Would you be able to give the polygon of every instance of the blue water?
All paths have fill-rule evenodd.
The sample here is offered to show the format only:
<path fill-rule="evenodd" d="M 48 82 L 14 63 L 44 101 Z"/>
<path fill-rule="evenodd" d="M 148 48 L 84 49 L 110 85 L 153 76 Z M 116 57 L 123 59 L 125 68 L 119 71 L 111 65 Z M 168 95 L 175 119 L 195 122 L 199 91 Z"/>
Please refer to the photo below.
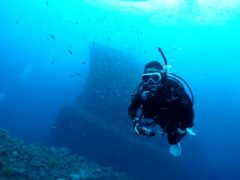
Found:
<path fill-rule="evenodd" d="M 176 160 L 179 165 L 186 168 L 186 172 L 199 179 L 240 179 L 239 153 L 240 149 L 239 119 L 240 79 L 239 69 L 240 65 L 240 3 L 236 1 L 213 1 L 209 3 L 202 1 L 182 1 L 178 0 L 166 1 L 139 1 L 135 2 L 121 1 L 90 1 L 64 0 L 60 1 L 54 0 L 38 0 L 32 1 L 2 0 L 0 4 L 1 9 L 0 16 L 0 127 L 8 130 L 15 136 L 30 142 L 49 144 L 49 130 L 57 115 L 60 108 L 67 104 L 73 103 L 77 95 L 83 90 L 89 67 L 89 45 L 94 42 L 101 43 L 129 53 L 139 59 L 139 63 L 143 64 L 152 59 L 160 59 L 156 47 L 161 46 L 167 56 L 172 67 L 171 71 L 184 77 L 191 86 L 195 96 L 195 129 L 197 136 L 191 138 L 191 146 L 187 145 L 188 139 L 183 144 L 183 157 Z M 159 174 L 162 168 L 168 162 L 159 161 Z M 177 172 L 175 178 L 181 178 L 181 172 Z M 172 174 L 177 170 L 171 169 L 168 174 Z M 138 170 L 144 174 L 144 169 Z M 154 178 L 158 179 L 157 172 Z M 207 168 L 203 164 L 208 164 Z M 136 161 L 136 170 L 138 166 Z"/>

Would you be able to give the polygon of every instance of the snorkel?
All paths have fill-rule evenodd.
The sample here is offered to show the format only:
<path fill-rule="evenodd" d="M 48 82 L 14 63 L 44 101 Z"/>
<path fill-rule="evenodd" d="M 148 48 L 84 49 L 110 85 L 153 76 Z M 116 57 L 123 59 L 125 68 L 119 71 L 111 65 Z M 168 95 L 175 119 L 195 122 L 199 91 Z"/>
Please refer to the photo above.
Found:
<path fill-rule="evenodd" d="M 181 86 L 184 88 L 183 83 L 182 85 L 181 80 L 187 87 L 189 91 L 191 96 L 192 106 L 194 105 L 194 97 L 191 89 L 187 82 L 182 78 L 179 76 L 173 73 L 169 73 L 168 70 L 169 70 L 171 66 L 168 65 L 167 59 L 162 50 L 159 46 L 158 49 L 158 50 L 161 55 L 161 57 L 162 57 L 164 61 L 163 72 L 163 77 L 165 81 L 167 78 L 168 77 L 174 80 Z M 169 75 L 171 76 L 168 76 Z"/>
<path fill-rule="evenodd" d="M 162 79 L 162 84 L 165 84 L 167 77 L 168 70 L 170 69 L 168 66 L 168 64 L 167 59 L 162 50 L 159 46 L 158 49 L 158 50 L 162 57 L 164 61 L 163 69 L 162 73 L 163 81 Z"/>
<path fill-rule="evenodd" d="M 167 65 L 167 63 L 168 65 L 167 60 L 161 48 L 159 47 L 158 46 L 158 50 L 162 57 L 164 61 L 164 65 Z"/>

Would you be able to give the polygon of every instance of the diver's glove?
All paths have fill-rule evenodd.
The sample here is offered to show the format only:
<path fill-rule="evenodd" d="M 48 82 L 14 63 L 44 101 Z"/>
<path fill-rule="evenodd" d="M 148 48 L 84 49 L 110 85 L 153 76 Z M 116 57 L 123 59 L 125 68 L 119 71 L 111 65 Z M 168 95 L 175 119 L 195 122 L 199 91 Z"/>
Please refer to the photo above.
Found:
<path fill-rule="evenodd" d="M 189 135 L 194 135 L 192 136 L 196 135 L 196 132 L 189 128 L 186 129 L 186 130 Z"/>
<path fill-rule="evenodd" d="M 196 135 L 196 134 L 192 129 L 188 128 L 187 128 L 184 130 L 183 130 L 179 128 L 177 128 L 177 132 L 181 135 L 186 134 L 192 135 Z"/>
<path fill-rule="evenodd" d="M 153 136 L 155 135 L 155 133 L 152 129 L 142 126 L 140 122 L 139 118 L 135 117 L 137 118 L 134 118 L 133 122 L 134 126 L 134 134 L 138 135 Z"/>
<path fill-rule="evenodd" d="M 140 121 L 138 117 L 136 117 L 133 119 L 134 133 L 135 134 L 139 135 L 140 134 L 138 130 L 138 129 L 140 125 Z"/>
<path fill-rule="evenodd" d="M 177 128 L 177 132 L 180 134 L 185 134 L 186 132 L 187 131 L 180 128 Z"/>

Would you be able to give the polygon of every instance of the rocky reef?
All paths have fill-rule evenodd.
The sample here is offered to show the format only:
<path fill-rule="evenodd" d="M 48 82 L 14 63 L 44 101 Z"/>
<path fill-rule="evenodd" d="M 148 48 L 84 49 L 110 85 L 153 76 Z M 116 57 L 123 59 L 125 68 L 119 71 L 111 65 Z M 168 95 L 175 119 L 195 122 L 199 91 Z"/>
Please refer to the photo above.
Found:
<path fill-rule="evenodd" d="M 135 138 L 132 134 L 132 124 L 127 115 L 127 109 L 131 99 L 131 95 L 138 84 L 142 69 L 137 63 L 136 65 L 137 60 L 129 55 L 113 48 L 95 43 L 94 45 L 90 46 L 89 55 L 89 71 L 84 90 L 76 99 L 75 103 L 69 105 L 64 107 L 60 110 L 56 120 L 53 125 L 51 130 L 52 138 L 52 143 L 56 146 L 66 146 L 94 161 L 108 165 L 117 164 L 126 156 L 126 152 L 130 150 Z"/>
<path fill-rule="evenodd" d="M 101 167 L 95 163 L 91 162 L 87 160 L 83 157 L 72 154 L 68 148 L 59 148 L 49 147 L 38 145 L 28 144 L 20 140 L 10 137 L 8 132 L 4 130 L 0 129 L 0 180 L 9 180 L 13 179 L 22 180 L 34 179 L 39 180 L 46 180 L 50 179 L 59 180 L 66 180 L 89 179 L 132 179 L 124 173 L 119 173 L 110 168 Z"/>

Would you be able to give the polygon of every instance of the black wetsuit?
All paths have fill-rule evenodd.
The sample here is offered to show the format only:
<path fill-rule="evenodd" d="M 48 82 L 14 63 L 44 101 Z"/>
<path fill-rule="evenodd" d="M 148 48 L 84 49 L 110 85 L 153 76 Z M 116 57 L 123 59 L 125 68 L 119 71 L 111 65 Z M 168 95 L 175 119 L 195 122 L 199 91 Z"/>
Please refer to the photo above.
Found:
<path fill-rule="evenodd" d="M 171 144 L 177 144 L 187 133 L 182 134 L 177 132 L 177 128 L 184 130 L 189 127 L 193 127 L 194 112 L 192 103 L 190 98 L 187 94 L 182 86 L 174 80 L 168 78 L 165 81 L 164 85 L 160 86 L 156 92 L 147 91 L 147 87 L 141 86 L 136 94 L 134 95 L 128 110 L 129 117 L 133 120 L 137 115 L 139 108 L 142 108 L 142 114 L 144 118 L 149 118 L 154 119 L 155 123 L 161 126 L 161 127 L 168 135 L 168 142 Z"/>

